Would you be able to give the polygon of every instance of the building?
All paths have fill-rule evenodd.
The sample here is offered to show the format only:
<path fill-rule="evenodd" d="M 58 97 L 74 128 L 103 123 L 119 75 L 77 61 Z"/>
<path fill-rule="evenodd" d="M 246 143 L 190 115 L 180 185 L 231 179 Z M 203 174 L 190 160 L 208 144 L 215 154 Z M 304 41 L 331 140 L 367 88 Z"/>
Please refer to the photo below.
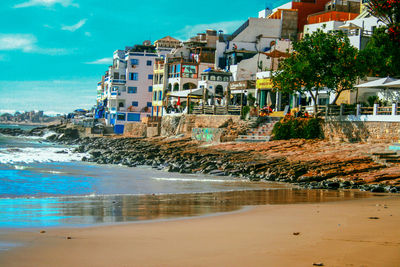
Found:
<path fill-rule="evenodd" d="M 238 64 L 241 60 L 250 58 L 259 52 L 264 52 L 269 51 L 274 43 L 282 37 L 281 34 L 282 24 L 280 19 L 254 18 L 249 18 L 246 22 L 241 25 L 232 35 L 228 36 L 220 34 L 220 37 L 216 43 L 215 58 L 215 69 L 224 69 L 231 72 L 231 66 Z M 233 80 L 237 80 L 236 74 L 233 73 Z"/>
<path fill-rule="evenodd" d="M 351 44 L 360 50 L 365 49 L 366 45 L 371 37 L 374 30 L 380 26 L 384 24 L 377 19 L 377 18 L 372 16 L 366 15 L 363 13 L 353 19 L 347 20 L 334 20 L 326 21 L 318 23 L 314 23 L 305 25 L 304 30 L 304 34 L 311 34 L 319 29 L 325 32 L 342 31 L 348 36 Z M 347 13 L 349 17 L 353 17 L 352 13 Z"/>
<path fill-rule="evenodd" d="M 296 1 L 292 1 L 273 9 L 272 14 L 267 17 L 273 19 L 279 19 L 283 20 L 290 14 L 292 19 L 296 18 L 296 28 L 299 33 L 303 31 L 304 27 L 307 23 L 307 18 L 309 15 L 324 11 L 325 10 L 325 6 L 330 0 L 298 0 Z"/>
<path fill-rule="evenodd" d="M 155 47 L 158 52 L 165 52 L 169 53 L 173 50 L 172 49 L 180 47 L 182 45 L 181 41 L 174 38 L 170 36 L 167 36 L 165 37 L 155 41 L 154 44 Z"/>
<path fill-rule="evenodd" d="M 229 84 L 231 81 L 232 74 L 229 72 L 220 71 L 212 70 L 206 70 L 201 73 L 201 79 L 198 83 L 198 87 L 201 88 L 208 90 L 206 91 L 208 95 L 212 95 L 217 98 L 224 98 L 227 94 Z"/>

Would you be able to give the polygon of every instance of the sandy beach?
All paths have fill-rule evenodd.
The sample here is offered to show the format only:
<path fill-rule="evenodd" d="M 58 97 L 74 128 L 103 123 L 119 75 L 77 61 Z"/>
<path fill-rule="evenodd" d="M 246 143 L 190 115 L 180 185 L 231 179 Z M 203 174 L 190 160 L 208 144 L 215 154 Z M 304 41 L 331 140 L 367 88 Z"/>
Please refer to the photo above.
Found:
<path fill-rule="evenodd" d="M 12 240 L 26 245 L 0 253 L 0 266 L 7 266 L 230 266 L 319 266 L 359 266 L 400 266 L 400 195 L 385 195 L 373 198 L 312 204 L 273 205 L 255 206 L 240 212 L 197 218 L 146 223 L 140 223 L 84 228 L 62 229 L 40 229 L 32 231 L 11 232 L 2 236 L 2 240 Z"/>

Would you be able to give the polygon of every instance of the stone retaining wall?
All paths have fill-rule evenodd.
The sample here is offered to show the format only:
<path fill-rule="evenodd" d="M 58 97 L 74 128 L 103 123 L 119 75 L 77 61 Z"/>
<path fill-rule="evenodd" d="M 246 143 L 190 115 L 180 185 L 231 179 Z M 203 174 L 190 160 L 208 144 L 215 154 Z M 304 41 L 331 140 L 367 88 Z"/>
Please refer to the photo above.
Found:
<path fill-rule="evenodd" d="M 192 131 L 192 139 L 205 142 L 220 142 L 221 140 L 221 135 L 223 134 L 224 130 L 225 129 L 219 128 L 193 128 Z"/>
<path fill-rule="evenodd" d="M 364 142 L 373 142 L 390 143 L 399 141 L 400 137 L 400 122 L 351 122 L 329 121 L 324 123 L 323 127 L 324 135 L 326 139 L 338 141 L 357 142 L 363 141 Z"/>
<path fill-rule="evenodd" d="M 124 130 L 124 134 L 123 135 L 127 137 L 146 137 L 147 126 L 145 123 L 139 122 L 132 122 L 134 123 L 129 123 L 125 124 Z"/>
<path fill-rule="evenodd" d="M 229 120 L 234 123 L 239 123 L 241 117 L 237 115 L 191 115 L 185 114 L 180 116 L 163 116 L 161 124 L 161 136 L 167 136 L 183 134 L 189 136 L 191 136 L 193 128 L 219 128 L 227 124 Z"/>

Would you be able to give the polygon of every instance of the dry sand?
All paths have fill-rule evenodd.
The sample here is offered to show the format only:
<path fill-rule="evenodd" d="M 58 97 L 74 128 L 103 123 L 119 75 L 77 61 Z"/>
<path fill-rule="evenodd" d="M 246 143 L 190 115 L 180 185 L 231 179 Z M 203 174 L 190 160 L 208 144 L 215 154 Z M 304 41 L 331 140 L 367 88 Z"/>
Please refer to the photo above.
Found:
<path fill-rule="evenodd" d="M 323 266 L 356 266 L 360 267 L 375 266 L 400 266 L 400 196 L 393 195 L 367 199 L 311 204 L 279 205 L 258 206 L 246 211 L 199 218 L 148 223 L 135 223 L 120 225 L 73 229 L 46 229 L 46 234 L 38 231 L 11 233 L 1 236 L 2 240 L 13 240 L 27 244 L 0 254 L 0 266 L 180 266 L 311 266 L 315 263 L 323 263 Z"/>

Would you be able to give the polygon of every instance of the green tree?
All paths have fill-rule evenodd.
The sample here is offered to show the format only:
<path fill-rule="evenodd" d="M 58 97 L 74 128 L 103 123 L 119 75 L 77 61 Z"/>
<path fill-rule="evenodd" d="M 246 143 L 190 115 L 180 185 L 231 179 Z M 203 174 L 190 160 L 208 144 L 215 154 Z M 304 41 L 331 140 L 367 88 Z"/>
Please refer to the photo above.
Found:
<path fill-rule="evenodd" d="M 387 27 L 380 27 L 374 31 L 374 32 L 365 49 L 360 52 L 362 58 L 365 58 L 366 62 L 365 66 L 367 66 L 369 70 L 369 76 L 375 76 L 384 77 L 389 76 L 396 77 L 400 77 L 400 47 L 398 43 L 393 41 L 387 33 Z"/>
<path fill-rule="evenodd" d="M 329 88 L 336 96 L 334 103 L 343 91 L 352 89 L 358 77 L 364 76 L 366 69 L 360 64 L 361 60 L 358 56 L 358 50 L 351 45 L 348 38 L 342 32 L 328 33 L 319 30 L 310 35 L 306 35 L 302 40 L 293 43 L 293 54 L 288 58 L 281 62 L 278 69 L 273 78 L 274 85 L 282 91 L 291 93 L 298 92 L 303 93 L 308 91 L 315 104 L 320 90 L 325 87 Z M 317 114 L 317 106 L 314 104 L 314 114 Z"/>

